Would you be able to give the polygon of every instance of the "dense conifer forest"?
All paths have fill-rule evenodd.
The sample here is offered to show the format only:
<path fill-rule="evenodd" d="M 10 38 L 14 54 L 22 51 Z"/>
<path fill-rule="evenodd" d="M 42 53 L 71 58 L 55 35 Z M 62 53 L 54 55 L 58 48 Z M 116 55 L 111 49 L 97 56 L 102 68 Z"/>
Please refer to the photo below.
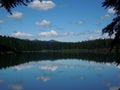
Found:
<path fill-rule="evenodd" d="M 52 51 L 57 52 L 61 51 L 66 52 L 73 52 L 71 51 L 80 52 L 78 51 L 83 52 L 107 52 L 109 50 L 110 46 L 112 40 L 110 39 L 101 39 L 91 40 L 79 42 L 67 42 L 51 41 L 46 41 L 32 40 L 34 41 L 19 39 L 15 38 L 6 36 L 0 36 L 0 53 L 11 52 L 17 53 L 26 52 L 48 52 L 46 51 L 54 52 Z"/>

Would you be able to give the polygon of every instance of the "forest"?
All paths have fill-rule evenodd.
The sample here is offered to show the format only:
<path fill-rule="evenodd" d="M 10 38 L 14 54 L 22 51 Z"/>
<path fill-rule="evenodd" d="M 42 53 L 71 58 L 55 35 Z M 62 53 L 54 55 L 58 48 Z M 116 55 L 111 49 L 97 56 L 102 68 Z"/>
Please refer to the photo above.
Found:
<path fill-rule="evenodd" d="M 112 39 L 101 39 L 91 40 L 79 42 L 67 42 L 51 41 L 46 41 L 32 40 L 34 41 L 29 40 L 25 40 L 12 37 L 4 36 L 0 36 L 0 52 L 1 54 L 6 53 L 15 53 L 30 52 L 62 52 L 60 51 L 65 52 L 84 52 L 82 53 L 87 52 L 87 53 L 90 52 L 94 52 L 94 53 L 98 52 L 101 53 L 99 52 L 106 53 L 108 51 L 109 51 L 110 46 Z"/>

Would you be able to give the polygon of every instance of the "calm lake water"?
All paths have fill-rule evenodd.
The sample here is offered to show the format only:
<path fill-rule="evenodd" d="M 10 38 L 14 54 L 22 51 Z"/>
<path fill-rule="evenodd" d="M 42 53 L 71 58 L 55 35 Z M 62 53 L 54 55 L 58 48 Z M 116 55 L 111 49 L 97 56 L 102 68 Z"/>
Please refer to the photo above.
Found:
<path fill-rule="evenodd" d="M 9 65 L 5 66 L 1 66 L 0 73 L 0 90 L 118 90 L 119 87 L 120 89 L 120 68 L 119 64 L 117 67 L 116 64 L 113 62 L 97 62 L 93 60 L 88 60 L 68 58 L 62 58 L 60 59 L 53 60 L 49 59 L 43 60 L 41 59 L 33 60 L 18 64 L 19 63 L 11 65 L 12 61 L 11 59 L 11 64 L 9 61 L 10 67 Z M 21 58 L 21 62 L 22 60 L 24 58 Z M 18 59 L 16 58 L 16 60 L 20 60 Z"/>

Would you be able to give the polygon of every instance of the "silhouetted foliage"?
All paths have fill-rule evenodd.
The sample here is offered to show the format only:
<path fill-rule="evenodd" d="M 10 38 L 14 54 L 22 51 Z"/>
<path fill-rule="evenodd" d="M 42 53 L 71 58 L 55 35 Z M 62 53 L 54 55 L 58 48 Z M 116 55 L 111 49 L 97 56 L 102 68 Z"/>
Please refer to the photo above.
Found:
<path fill-rule="evenodd" d="M 0 0 L 0 4 L 1 6 L 0 7 L 2 7 L 6 9 L 10 14 L 12 14 L 11 9 L 16 7 L 20 5 L 25 5 L 26 7 L 28 2 L 29 3 L 33 1 L 34 0 Z M 41 1 L 43 0 L 39 0 Z"/>
<path fill-rule="evenodd" d="M 116 59 L 115 54 L 106 54 L 108 55 L 102 54 L 97 54 L 93 53 L 95 54 L 89 53 L 63 53 L 65 52 L 51 53 L 47 52 L 45 53 L 28 53 L 20 54 L 12 55 L 14 54 L 10 55 L 11 54 L 5 55 L 0 55 L 0 69 L 1 69 L 17 65 L 30 62 L 33 61 L 41 61 L 50 60 L 52 61 L 62 59 L 78 59 L 82 60 L 80 59 L 87 61 L 92 61 L 96 62 L 105 63 L 110 62 L 108 63 L 116 62 L 117 65 L 119 63 L 115 61 Z"/>
<path fill-rule="evenodd" d="M 105 27 L 102 31 L 104 33 L 108 33 L 109 35 L 110 36 L 115 35 L 114 39 L 111 45 L 111 50 L 114 46 L 118 46 L 120 43 L 120 0 L 106 0 L 104 1 L 102 6 L 108 8 L 113 8 L 114 11 L 115 9 L 115 14 L 116 16 L 110 24 Z"/>

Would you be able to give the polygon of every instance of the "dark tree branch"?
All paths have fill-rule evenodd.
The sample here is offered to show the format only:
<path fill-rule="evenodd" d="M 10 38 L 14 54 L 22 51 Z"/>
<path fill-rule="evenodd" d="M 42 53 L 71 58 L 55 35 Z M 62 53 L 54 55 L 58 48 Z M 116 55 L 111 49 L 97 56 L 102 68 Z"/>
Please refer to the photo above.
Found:
<path fill-rule="evenodd" d="M 20 5 L 28 6 L 26 5 L 34 0 L 0 0 L 0 5 L 1 3 L 0 9 L 2 7 L 6 9 L 11 15 L 12 13 L 11 9 L 16 7 Z M 43 0 L 39 0 L 41 1 Z"/>
<path fill-rule="evenodd" d="M 102 31 L 103 34 L 106 33 L 110 34 L 108 35 L 110 36 L 115 35 L 114 39 L 111 45 L 111 49 L 115 46 L 119 44 L 120 44 L 120 0 L 105 0 L 102 5 L 103 7 L 107 8 L 111 8 L 112 7 L 115 11 L 116 16 L 110 24 L 105 27 Z"/>

